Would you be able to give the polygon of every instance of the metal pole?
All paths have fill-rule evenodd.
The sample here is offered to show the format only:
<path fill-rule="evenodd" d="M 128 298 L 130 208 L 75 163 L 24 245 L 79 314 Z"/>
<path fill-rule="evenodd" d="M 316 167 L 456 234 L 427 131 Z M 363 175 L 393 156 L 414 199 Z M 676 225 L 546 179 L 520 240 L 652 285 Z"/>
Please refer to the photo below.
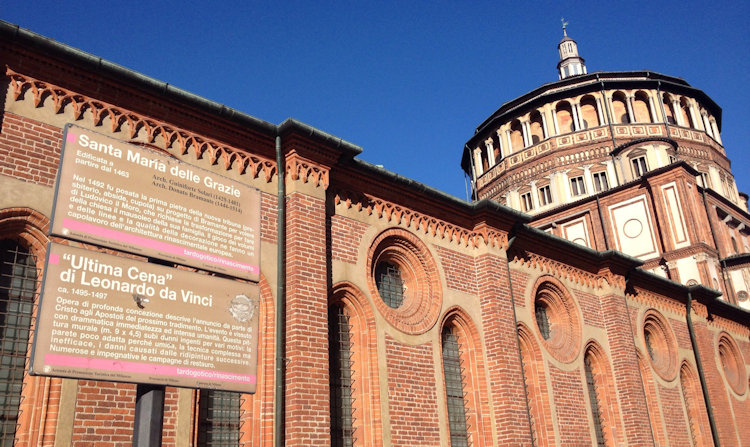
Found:
<path fill-rule="evenodd" d="M 142 384 L 137 384 L 135 416 L 135 420 L 133 432 L 133 447 L 161 447 L 161 440 L 163 423 L 165 386 Z"/>

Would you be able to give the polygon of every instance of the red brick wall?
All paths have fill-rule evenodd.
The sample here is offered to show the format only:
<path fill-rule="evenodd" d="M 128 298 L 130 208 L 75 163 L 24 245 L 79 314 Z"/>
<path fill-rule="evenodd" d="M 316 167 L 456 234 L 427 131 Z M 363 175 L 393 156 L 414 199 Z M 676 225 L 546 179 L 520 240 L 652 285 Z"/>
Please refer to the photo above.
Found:
<path fill-rule="evenodd" d="M 592 446 L 588 419 L 590 412 L 583 388 L 582 374 L 580 370 L 566 371 L 561 370 L 550 364 L 549 370 L 557 416 L 558 430 L 562 446 Z"/>
<path fill-rule="evenodd" d="M 54 186 L 60 152 L 62 133 L 61 129 L 27 118 L 6 112 L 2 118 L 2 130 L 0 134 L 0 174 L 47 186 Z"/>
<path fill-rule="evenodd" d="M 505 259 L 488 254 L 477 257 L 476 264 L 478 294 L 482 315 L 482 324 L 486 349 L 485 355 L 491 385 L 492 403 L 495 418 L 493 422 L 497 431 L 499 445 L 530 445 L 531 430 L 529 423 L 516 328 L 512 315 L 511 291 L 508 279 Z M 516 305 L 523 300 L 523 295 L 516 293 Z"/>
<path fill-rule="evenodd" d="M 662 411 L 664 416 L 668 439 L 671 445 L 691 445 L 691 439 L 690 428 L 686 419 L 681 387 L 679 385 L 675 387 L 666 387 L 658 385 Z M 697 403 L 702 404 L 702 399 Z M 706 429 L 710 428 L 706 425 Z"/>
<path fill-rule="evenodd" d="M 135 412 L 136 386 L 131 384 L 119 384 L 107 382 L 90 381 L 80 380 L 75 411 L 75 420 L 73 434 L 73 446 L 131 446 Z"/>
<path fill-rule="evenodd" d="M 581 310 L 584 324 L 587 325 L 599 328 L 604 328 L 604 324 L 603 320 L 602 311 L 600 304 L 600 298 L 592 294 L 575 290 L 570 292 L 572 292 Z"/>
<path fill-rule="evenodd" d="M 350 263 L 355 264 L 359 258 L 358 253 L 363 235 L 368 226 L 360 222 L 344 217 L 335 215 L 331 217 L 331 251 L 333 259 Z"/>
<path fill-rule="evenodd" d="M 434 380 L 435 372 L 433 361 L 432 344 L 413 346 L 404 345 L 385 335 L 388 378 L 389 407 L 391 426 L 391 438 L 394 446 L 435 446 L 440 445 L 437 399 L 437 385 Z"/>
<path fill-rule="evenodd" d="M 330 444 L 329 390 L 328 374 L 327 283 L 325 208 L 323 200 L 293 192 L 287 198 L 287 298 L 287 319 L 286 356 L 288 360 L 286 372 L 286 446 L 322 446 Z"/>
<path fill-rule="evenodd" d="M 435 247 L 439 257 L 440 263 L 445 273 L 445 278 L 447 286 L 452 289 L 467 293 L 476 294 L 476 276 L 472 257 L 455 251 L 440 247 Z"/>
<path fill-rule="evenodd" d="M 633 331 L 628 320 L 620 317 L 629 313 L 623 296 L 609 295 L 601 298 L 602 316 L 605 321 L 610 350 L 609 354 L 612 367 L 611 373 L 617 392 L 616 400 L 621 413 L 624 433 L 617 434 L 627 439 L 628 445 L 644 445 L 653 444 L 646 400 L 638 366 L 636 353 L 634 347 Z"/>

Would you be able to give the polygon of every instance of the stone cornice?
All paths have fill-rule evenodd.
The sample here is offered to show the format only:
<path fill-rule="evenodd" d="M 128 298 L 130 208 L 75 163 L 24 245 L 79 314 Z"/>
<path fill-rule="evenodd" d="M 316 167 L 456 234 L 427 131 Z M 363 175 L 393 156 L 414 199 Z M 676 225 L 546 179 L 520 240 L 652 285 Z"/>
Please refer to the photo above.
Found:
<path fill-rule="evenodd" d="M 55 114 L 60 114 L 71 108 L 75 121 L 90 119 L 93 126 L 102 126 L 108 117 L 112 133 L 124 132 L 128 141 L 138 143 L 143 141 L 137 138 L 141 132 L 145 132 L 146 143 L 158 146 L 166 151 L 176 151 L 182 156 L 191 151 L 196 159 L 205 158 L 212 164 L 220 164 L 226 170 L 234 169 L 241 175 L 247 175 L 270 182 L 276 174 L 275 162 L 251 154 L 245 150 L 220 143 L 172 125 L 69 90 L 15 71 L 6 66 L 6 75 L 9 79 L 14 101 L 22 101 L 26 92 L 31 91 L 35 107 L 43 107 L 49 97 Z"/>
<path fill-rule="evenodd" d="M 666 310 L 685 319 L 685 304 L 681 302 L 647 290 L 637 287 L 635 289 L 635 293 L 628 293 L 626 296 L 628 301 L 637 302 L 651 308 L 663 310 Z"/>
<path fill-rule="evenodd" d="M 321 187 L 327 190 L 329 183 L 329 171 L 328 167 L 317 164 L 301 156 L 294 150 L 286 154 L 286 174 L 291 180 L 298 181 L 305 183 L 309 183 L 316 187 Z"/>
<path fill-rule="evenodd" d="M 429 215 L 425 215 L 397 204 L 380 199 L 371 195 L 342 190 L 336 190 L 334 194 L 335 205 L 353 209 L 384 220 L 391 224 L 404 226 L 411 229 L 461 246 L 473 248 L 479 247 L 480 243 L 500 249 L 506 249 L 508 240 L 507 233 L 492 228 L 483 224 L 478 225 L 472 230 L 460 227 Z"/>
<path fill-rule="evenodd" d="M 586 287 L 597 289 L 601 289 L 607 284 L 624 289 L 624 279 L 619 275 L 608 273 L 603 275 L 599 274 L 595 274 L 549 258 L 533 253 L 525 253 L 513 256 L 513 262 L 519 265 L 538 270 L 556 277 L 564 279 Z"/>

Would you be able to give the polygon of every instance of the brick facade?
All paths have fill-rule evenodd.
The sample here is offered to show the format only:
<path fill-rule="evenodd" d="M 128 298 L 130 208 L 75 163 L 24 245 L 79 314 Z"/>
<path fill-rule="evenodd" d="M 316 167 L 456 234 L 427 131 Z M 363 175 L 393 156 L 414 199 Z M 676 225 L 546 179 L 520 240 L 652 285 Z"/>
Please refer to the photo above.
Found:
<path fill-rule="evenodd" d="M 257 393 L 240 397 L 240 445 L 272 445 L 279 436 L 289 446 L 332 445 L 329 307 L 341 305 L 352 329 L 351 350 L 353 445 L 432 446 L 449 445 L 452 427 L 443 361 L 444 329 L 454 328 L 459 347 L 467 439 L 475 446 L 592 445 L 596 438 L 586 370 L 589 359 L 607 445 L 710 445 L 712 434 L 697 368 L 703 371 L 721 445 L 747 445 L 750 441 L 740 425 L 749 416 L 750 315 L 703 286 L 689 287 L 653 273 L 661 269 L 660 259 L 638 260 L 613 251 L 615 236 L 608 207 L 627 197 L 677 181 L 686 215 L 696 212 L 705 223 L 687 231 L 694 238 L 710 224 L 689 167 L 682 165 L 620 190 L 596 203 L 591 199 L 562 211 L 586 214 L 593 251 L 560 238 L 561 215 L 548 214 L 534 219 L 488 200 L 469 203 L 426 189 L 357 159 L 360 148 L 293 120 L 274 126 L 237 112 L 231 118 L 200 101 L 142 83 L 129 71 L 93 72 L 82 60 L 62 58 L 65 47 L 59 44 L 32 45 L 34 37 L 15 36 L 1 23 L 0 62 L 7 68 L 0 86 L 6 98 L 0 129 L 0 239 L 13 239 L 35 256 L 40 273 L 43 269 L 63 128 L 67 122 L 164 153 L 192 166 L 232 178 L 261 191 L 261 259 Z M 135 384 L 25 376 L 15 440 L 17 446 L 123 446 L 132 443 L 136 393 Z M 165 446 L 198 445 L 198 391 L 167 387 L 162 441 Z M 404 296 L 403 306 L 393 308 L 382 300 L 380 263 L 395 266 L 404 281 L 390 291 Z M 645 339 L 644 317 L 657 310 L 669 327 L 675 341 Z M 726 371 L 718 352 L 719 336 L 730 337 L 738 347 L 740 368 Z M 665 231 L 656 242 L 661 251 L 699 256 L 715 247 L 676 247 L 674 234 Z M 650 213 L 669 221 L 661 191 L 645 204 Z M 275 340 L 278 293 L 285 302 L 284 340 Z M 738 208 L 709 193 L 714 213 Z M 283 402 L 275 401 L 276 369 L 283 370 Z M 671 356 L 671 375 L 659 374 L 658 355 Z M 690 311 L 701 360 L 694 353 L 686 317 Z M 727 374 L 739 374 L 744 386 L 739 394 L 730 387 Z M 281 138 L 282 171 L 275 165 L 275 137 Z M 277 365 L 276 346 L 284 346 L 282 365 Z M 283 202 L 277 200 L 279 181 L 286 187 Z M 280 260 L 276 254 L 281 235 L 286 235 Z M 281 429 L 274 422 L 276 409 L 282 409 Z M 731 243 L 726 234 L 720 241 L 723 252 Z M 708 279 L 714 270 L 708 264 L 701 274 Z M 279 206 L 286 212 L 284 222 L 278 222 Z M 547 318 L 550 332 L 541 331 Z"/>

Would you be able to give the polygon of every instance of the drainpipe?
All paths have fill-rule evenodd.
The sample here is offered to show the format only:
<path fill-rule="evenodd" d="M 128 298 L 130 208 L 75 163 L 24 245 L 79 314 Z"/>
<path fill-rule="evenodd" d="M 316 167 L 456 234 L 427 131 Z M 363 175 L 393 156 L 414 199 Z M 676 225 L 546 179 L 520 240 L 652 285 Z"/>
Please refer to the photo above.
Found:
<path fill-rule="evenodd" d="M 518 355 L 523 383 L 523 387 L 526 404 L 526 410 L 530 433 L 530 436 L 532 447 L 535 447 L 533 427 L 531 414 L 530 412 L 526 379 L 523 364 L 523 359 L 520 346 L 520 337 L 518 331 L 518 323 L 514 296 L 512 284 L 511 274 L 509 266 L 509 252 L 516 238 L 517 229 L 521 225 L 516 221 L 508 236 L 508 241 L 506 249 L 506 268 L 512 308 L 513 314 L 514 330 L 517 342 Z"/>
<path fill-rule="evenodd" d="M 716 427 L 712 408 L 709 397 L 707 386 L 698 348 L 696 337 L 693 326 L 691 313 L 692 307 L 692 294 L 690 290 L 688 290 L 688 299 L 686 305 L 686 320 L 692 347 L 695 358 L 704 401 L 706 407 L 710 425 L 713 440 L 715 447 L 720 447 L 720 444 Z"/>
<path fill-rule="evenodd" d="M 281 149 L 281 137 L 277 135 L 275 141 L 278 192 L 277 193 L 277 275 L 275 337 L 276 342 L 275 375 L 274 379 L 275 383 L 274 399 L 275 403 L 274 416 L 274 446 L 279 447 L 285 446 L 284 429 L 284 376 L 286 363 L 285 352 L 285 250 L 286 238 L 285 203 L 285 171 Z"/>
<path fill-rule="evenodd" d="M 477 186 L 478 180 L 478 174 L 474 162 L 473 154 L 469 148 L 467 144 L 465 144 L 464 148 L 468 155 L 472 172 L 471 173 L 470 177 L 471 193 L 474 201 L 478 200 Z"/>

